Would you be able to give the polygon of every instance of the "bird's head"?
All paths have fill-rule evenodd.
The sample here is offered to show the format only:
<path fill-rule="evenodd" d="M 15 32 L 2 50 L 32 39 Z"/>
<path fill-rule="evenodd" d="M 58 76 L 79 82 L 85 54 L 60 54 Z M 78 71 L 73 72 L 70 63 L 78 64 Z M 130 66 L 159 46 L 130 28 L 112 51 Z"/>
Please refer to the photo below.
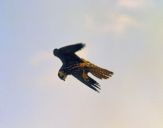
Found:
<path fill-rule="evenodd" d="M 54 49 L 53 52 L 54 55 L 57 56 L 59 55 L 59 50 L 58 49 Z"/>
<path fill-rule="evenodd" d="M 58 72 L 58 76 L 61 80 L 65 81 L 65 80 L 67 76 L 67 74 L 65 72 L 61 71 Z"/>

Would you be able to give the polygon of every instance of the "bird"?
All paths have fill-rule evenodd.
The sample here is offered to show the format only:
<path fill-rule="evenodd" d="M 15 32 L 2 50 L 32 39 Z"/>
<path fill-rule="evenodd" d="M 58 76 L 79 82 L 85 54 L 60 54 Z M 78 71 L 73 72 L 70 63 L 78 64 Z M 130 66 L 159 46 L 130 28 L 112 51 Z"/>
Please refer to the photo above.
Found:
<path fill-rule="evenodd" d="M 100 67 L 80 57 L 76 54 L 77 51 L 82 50 L 85 46 L 85 44 L 83 43 L 75 43 L 77 44 L 73 44 L 59 48 L 60 49 L 55 48 L 53 51 L 53 55 L 57 57 L 62 61 L 62 65 L 58 72 L 58 76 L 61 80 L 65 81 L 68 75 L 72 75 L 73 76 L 81 82 L 86 85 L 90 88 L 97 92 L 100 92 L 101 88 L 100 84 L 97 82 L 87 74 L 90 73 L 94 76 L 100 79 L 106 79 L 110 78 L 113 74 L 113 72 L 106 69 Z"/>

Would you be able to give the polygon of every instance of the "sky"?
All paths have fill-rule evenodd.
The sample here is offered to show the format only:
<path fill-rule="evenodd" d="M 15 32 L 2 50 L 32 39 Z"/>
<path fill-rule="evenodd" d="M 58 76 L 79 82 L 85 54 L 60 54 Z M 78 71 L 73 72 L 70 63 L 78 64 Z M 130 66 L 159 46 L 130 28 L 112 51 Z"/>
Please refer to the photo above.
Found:
<path fill-rule="evenodd" d="M 163 39 L 162 35 L 163 31 L 163 1 L 159 0 L 65 0 L 0 0 L 0 60 L 0 127 L 3 128 L 163 128 L 163 78 Z M 92 90 L 69 75 L 65 82 L 60 80 L 57 75 L 58 71 L 62 64 L 58 58 L 54 57 L 52 52 L 54 48 L 59 48 L 66 45 L 82 42 L 86 44 L 85 48 L 77 54 L 86 59 L 99 66 L 110 70 L 114 72 L 114 76 L 107 80 L 100 80 L 94 77 L 92 77 L 100 83 L 102 89 L 99 94 Z"/>

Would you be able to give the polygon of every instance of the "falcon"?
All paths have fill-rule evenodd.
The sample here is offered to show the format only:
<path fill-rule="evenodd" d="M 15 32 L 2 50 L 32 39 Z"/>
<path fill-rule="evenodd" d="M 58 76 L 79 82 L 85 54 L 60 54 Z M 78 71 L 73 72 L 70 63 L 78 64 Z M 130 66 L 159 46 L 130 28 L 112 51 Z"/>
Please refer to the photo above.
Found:
<path fill-rule="evenodd" d="M 113 75 L 113 72 L 95 65 L 95 64 L 92 63 L 84 59 L 79 57 L 76 53 L 78 51 L 84 48 L 85 46 L 85 44 L 81 43 L 76 43 L 78 44 L 74 44 L 62 47 L 58 49 L 54 49 L 53 52 L 54 56 L 58 57 L 62 62 L 63 63 L 61 68 L 60 68 L 58 72 L 58 76 L 60 79 L 65 81 L 67 76 L 70 75 L 74 76 L 76 78 L 83 83 L 92 89 L 98 92 L 99 92 L 100 88 L 101 90 L 99 83 L 97 82 L 88 75 L 88 73 L 90 73 L 96 77 L 100 79 L 107 79 Z"/>

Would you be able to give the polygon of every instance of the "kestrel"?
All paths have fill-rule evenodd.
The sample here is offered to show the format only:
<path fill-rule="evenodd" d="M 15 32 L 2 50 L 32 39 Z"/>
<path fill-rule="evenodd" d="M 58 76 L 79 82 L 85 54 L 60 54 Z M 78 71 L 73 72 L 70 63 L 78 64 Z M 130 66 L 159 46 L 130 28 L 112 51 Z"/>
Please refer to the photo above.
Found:
<path fill-rule="evenodd" d="M 59 70 L 58 75 L 60 79 L 65 81 L 67 76 L 70 75 L 74 76 L 76 78 L 83 83 L 92 89 L 98 92 L 99 92 L 100 88 L 101 90 L 99 83 L 98 83 L 87 74 L 90 73 L 96 77 L 100 79 L 107 79 L 113 75 L 113 72 L 95 65 L 88 61 L 82 58 L 81 58 L 77 55 L 75 53 L 85 47 L 85 44 L 81 43 L 76 43 L 78 44 L 75 44 L 63 47 L 58 49 L 54 49 L 53 52 L 53 54 L 59 58 L 61 60 L 63 64 L 62 66 Z"/>

